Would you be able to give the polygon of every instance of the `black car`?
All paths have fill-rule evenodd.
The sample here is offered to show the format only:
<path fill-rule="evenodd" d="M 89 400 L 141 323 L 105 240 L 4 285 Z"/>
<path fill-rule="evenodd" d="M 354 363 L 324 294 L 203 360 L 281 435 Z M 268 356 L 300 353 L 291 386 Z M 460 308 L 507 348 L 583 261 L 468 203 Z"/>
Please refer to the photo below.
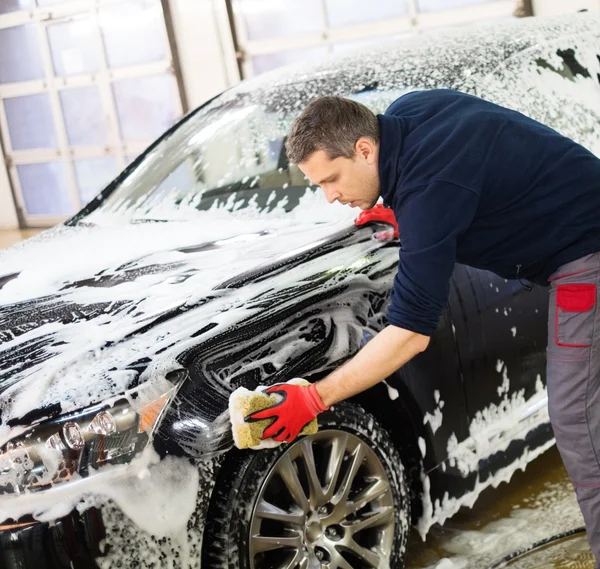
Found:
<path fill-rule="evenodd" d="M 398 261 L 403 228 L 398 237 L 388 211 L 378 207 L 356 218 L 355 210 L 328 203 L 285 156 L 284 139 L 295 116 L 316 95 L 335 94 L 355 98 L 380 113 L 403 92 L 443 87 L 465 91 L 518 110 L 553 127 L 600 154 L 600 19 L 587 13 L 557 20 L 528 19 L 400 40 L 364 51 L 265 75 L 227 91 L 181 120 L 70 221 L 0 253 L 0 566 L 10 568 L 219 567 L 257 569 L 403 567 L 411 522 L 423 533 L 475 499 L 483 489 L 506 479 L 553 444 L 545 393 L 547 290 L 458 265 L 452 278 L 449 301 L 428 349 L 384 383 L 320 416 L 319 433 L 267 451 L 234 450 L 227 415 L 229 393 L 241 385 L 250 389 L 297 377 L 317 380 L 344 362 L 385 325 L 385 308 Z"/>

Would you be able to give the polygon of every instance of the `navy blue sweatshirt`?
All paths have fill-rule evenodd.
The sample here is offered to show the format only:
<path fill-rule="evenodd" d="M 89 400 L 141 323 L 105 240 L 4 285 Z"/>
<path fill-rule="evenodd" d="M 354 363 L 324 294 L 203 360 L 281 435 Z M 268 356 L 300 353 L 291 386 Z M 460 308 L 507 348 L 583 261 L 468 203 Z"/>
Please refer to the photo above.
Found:
<path fill-rule="evenodd" d="M 399 268 L 394 284 L 387 316 L 389 323 L 425 335 L 433 334 L 449 295 L 449 282 L 456 262 L 491 271 L 507 279 L 525 279 L 540 285 L 548 285 L 547 278 L 562 264 L 600 250 L 600 159 L 580 145 L 522 114 L 456 91 L 434 90 L 410 93 L 399 98 L 378 118 L 380 127 L 379 173 L 384 204 L 393 209 L 398 222 L 401 246 Z"/>

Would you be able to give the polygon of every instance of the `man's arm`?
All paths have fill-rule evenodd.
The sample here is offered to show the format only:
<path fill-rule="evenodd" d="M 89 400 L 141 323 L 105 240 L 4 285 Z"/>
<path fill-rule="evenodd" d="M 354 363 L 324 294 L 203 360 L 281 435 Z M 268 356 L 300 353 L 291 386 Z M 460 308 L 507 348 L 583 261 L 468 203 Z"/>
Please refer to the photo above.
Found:
<path fill-rule="evenodd" d="M 282 442 L 291 442 L 298 434 L 304 426 L 331 405 L 366 390 L 390 375 L 418 353 L 426 349 L 429 342 L 429 337 L 396 326 L 390 325 L 377 335 L 349 361 L 322 380 L 307 386 L 288 384 L 275 384 L 265 391 L 270 394 L 275 393 L 281 396 L 282 401 L 274 406 L 251 414 L 246 420 L 273 419 L 272 423 L 263 431 L 263 438 L 270 438 Z"/>
<path fill-rule="evenodd" d="M 417 187 L 403 193 L 401 206 L 396 212 L 402 242 L 398 272 L 396 276 L 387 315 L 388 326 L 372 340 L 351 360 L 322 380 L 307 387 L 285 384 L 277 384 L 267 389 L 267 393 L 278 393 L 282 400 L 272 407 L 252 414 L 247 420 L 275 419 L 263 434 L 263 438 L 271 437 L 279 441 L 292 441 L 307 423 L 331 405 L 366 390 L 390 375 L 417 354 L 427 347 L 430 335 L 436 330 L 440 315 L 448 298 L 449 284 L 456 259 L 457 238 L 470 227 L 479 203 L 479 195 L 469 189 L 452 183 L 438 181 L 422 187 Z"/>
<path fill-rule="evenodd" d="M 316 389 L 324 405 L 328 407 L 368 389 L 388 377 L 416 355 L 426 349 L 429 343 L 429 337 L 395 326 L 389 325 L 378 334 L 369 342 L 350 360 L 322 380 L 316 383 Z"/>

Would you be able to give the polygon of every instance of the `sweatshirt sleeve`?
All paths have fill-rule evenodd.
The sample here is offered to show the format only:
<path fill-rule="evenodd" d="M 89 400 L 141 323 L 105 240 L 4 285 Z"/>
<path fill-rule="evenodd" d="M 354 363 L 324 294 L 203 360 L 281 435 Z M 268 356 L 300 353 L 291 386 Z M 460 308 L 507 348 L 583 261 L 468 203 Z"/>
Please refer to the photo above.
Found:
<path fill-rule="evenodd" d="M 401 244 L 398 272 L 394 280 L 387 316 L 389 324 L 429 336 L 436 330 L 442 311 L 448 300 L 449 284 L 456 260 L 457 239 L 470 225 L 475 215 L 479 201 L 478 194 L 468 189 L 448 182 L 434 182 L 428 185 L 401 192 L 392 204 L 398 224 Z"/>

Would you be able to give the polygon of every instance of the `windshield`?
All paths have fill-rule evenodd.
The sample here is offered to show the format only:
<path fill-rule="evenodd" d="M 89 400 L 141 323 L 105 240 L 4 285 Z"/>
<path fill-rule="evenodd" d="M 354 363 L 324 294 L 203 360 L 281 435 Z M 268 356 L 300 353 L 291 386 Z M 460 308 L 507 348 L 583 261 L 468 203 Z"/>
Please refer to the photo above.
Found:
<path fill-rule="evenodd" d="M 270 112 L 260 105 L 231 102 L 201 113 L 185 123 L 151 153 L 102 204 L 100 211 L 128 213 L 131 217 L 170 218 L 178 211 L 178 217 L 187 210 L 223 209 L 230 211 L 251 207 L 260 211 L 268 211 L 277 207 L 287 212 L 292 210 L 306 193 L 317 191 L 297 167 L 289 164 L 285 151 L 285 136 L 296 114 Z"/>
<path fill-rule="evenodd" d="M 256 92 L 250 96 L 246 93 L 223 102 L 218 99 L 191 117 L 157 145 L 85 221 L 93 222 L 120 214 L 130 220 L 161 220 L 184 219 L 210 209 L 210 215 L 230 213 L 282 216 L 294 210 L 305 197 L 313 202 L 321 193 L 296 166 L 289 163 L 285 151 L 286 136 L 303 106 L 273 97 L 266 104 Z M 397 90 L 383 92 L 367 91 L 350 96 L 370 106 L 374 112 L 382 112 L 400 94 Z"/>

